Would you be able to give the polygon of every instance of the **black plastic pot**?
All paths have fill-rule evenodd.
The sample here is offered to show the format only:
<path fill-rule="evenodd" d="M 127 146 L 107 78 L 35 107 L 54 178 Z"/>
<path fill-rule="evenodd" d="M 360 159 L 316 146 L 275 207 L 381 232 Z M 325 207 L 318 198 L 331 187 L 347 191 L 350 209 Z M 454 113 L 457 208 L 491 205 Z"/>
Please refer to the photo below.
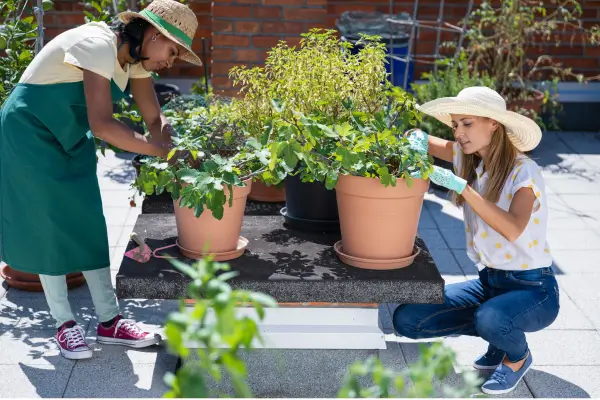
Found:
<path fill-rule="evenodd" d="M 181 92 L 178 86 L 172 84 L 160 83 L 158 82 L 154 84 L 154 88 L 160 105 L 162 107 L 168 103 L 172 98 L 172 97 L 181 95 Z"/>
<path fill-rule="evenodd" d="M 339 218 L 337 204 L 336 194 L 335 190 L 327 190 L 324 183 L 314 182 L 309 182 L 303 183 L 299 175 L 286 177 L 286 207 L 281 210 L 281 214 L 285 217 L 286 223 L 290 228 L 306 231 L 321 231 L 326 232 L 339 231 Z"/>

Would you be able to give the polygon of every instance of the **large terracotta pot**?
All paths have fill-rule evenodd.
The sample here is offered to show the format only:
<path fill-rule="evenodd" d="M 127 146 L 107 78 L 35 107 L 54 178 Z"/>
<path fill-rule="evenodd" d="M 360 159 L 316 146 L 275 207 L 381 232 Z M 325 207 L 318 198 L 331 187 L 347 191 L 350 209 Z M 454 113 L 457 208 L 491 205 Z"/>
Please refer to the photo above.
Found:
<path fill-rule="evenodd" d="M 174 202 L 174 210 L 178 235 L 178 245 L 182 254 L 188 258 L 199 259 L 211 254 L 216 261 L 231 260 L 242 255 L 248 243 L 247 239 L 240 236 L 246 202 L 252 185 L 251 179 L 244 181 L 245 187 L 233 186 L 233 205 L 229 207 L 229 201 L 230 195 L 229 191 L 225 186 L 225 194 L 227 198 L 223 217 L 220 221 L 213 217 L 210 210 L 205 209 L 200 217 L 196 219 L 193 209 L 185 207 L 179 208 L 179 200 Z"/>
<path fill-rule="evenodd" d="M 43 292 L 43 288 L 39 279 L 39 275 L 35 274 L 27 273 L 16 270 L 7 265 L 6 265 L 0 270 L 0 275 L 10 287 L 26 291 L 35 292 Z M 72 289 L 80 286 L 85 283 L 85 276 L 80 272 L 78 273 L 69 274 L 66 276 L 67 284 L 67 288 Z"/>
<path fill-rule="evenodd" d="M 415 240 L 425 193 L 429 187 L 429 180 L 413 180 L 410 189 L 404 180 L 398 180 L 396 187 L 384 187 L 378 178 L 370 178 L 341 175 L 336 188 L 342 240 L 335 245 L 335 249 L 343 262 L 358 267 L 372 269 L 393 269 L 405 267 L 411 264 L 421 249 L 415 249 Z"/>
<path fill-rule="evenodd" d="M 285 184 L 280 188 L 276 186 L 268 186 L 261 181 L 257 181 L 252 184 L 251 191 L 248 197 L 249 200 L 261 202 L 284 202 L 286 198 Z"/>

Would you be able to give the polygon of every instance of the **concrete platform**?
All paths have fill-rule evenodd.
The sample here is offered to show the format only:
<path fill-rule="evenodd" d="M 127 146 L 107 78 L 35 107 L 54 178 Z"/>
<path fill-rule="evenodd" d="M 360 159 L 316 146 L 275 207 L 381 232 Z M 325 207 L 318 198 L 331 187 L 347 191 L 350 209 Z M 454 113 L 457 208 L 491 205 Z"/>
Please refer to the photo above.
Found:
<path fill-rule="evenodd" d="M 250 242 L 243 256 L 229 262 L 233 270 L 238 271 L 240 275 L 228 282 L 234 288 L 259 291 L 273 297 L 279 302 L 300 303 L 309 302 L 346 303 L 442 303 L 444 282 L 424 242 L 418 237 L 416 244 L 422 249 L 412 265 L 406 268 L 388 271 L 375 271 L 356 268 L 341 263 L 332 248 L 333 244 L 341 238 L 335 234 L 306 233 L 287 229 L 282 216 L 245 216 L 241 234 Z M 116 278 L 117 295 L 121 298 L 175 299 L 187 296 L 188 277 L 176 270 L 167 259 L 152 258 L 149 262 L 141 264 L 124 256 Z M 139 234 L 152 249 L 174 244 L 177 236 L 174 214 L 141 214 L 138 219 L 133 231 Z M 179 258 L 187 263 L 194 263 L 180 254 L 178 247 L 167 250 L 168 254 Z M 130 241 L 127 250 L 138 246 Z"/>

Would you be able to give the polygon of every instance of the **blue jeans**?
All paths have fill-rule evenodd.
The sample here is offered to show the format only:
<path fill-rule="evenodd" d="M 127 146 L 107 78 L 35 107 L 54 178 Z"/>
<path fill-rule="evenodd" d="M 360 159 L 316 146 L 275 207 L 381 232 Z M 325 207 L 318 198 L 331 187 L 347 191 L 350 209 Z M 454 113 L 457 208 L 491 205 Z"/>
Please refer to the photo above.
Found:
<path fill-rule="evenodd" d="M 400 335 L 414 339 L 420 339 L 456 335 L 466 335 L 480 337 L 489 343 L 489 350 L 499 349 L 505 352 L 509 361 L 514 362 L 524 359 L 529 350 L 524 332 L 534 332 L 544 329 L 553 323 L 559 313 L 559 288 L 552 269 L 550 267 L 523 271 L 507 271 L 485 268 L 479 272 L 479 279 L 448 285 L 445 290 L 445 302 L 441 304 L 410 304 L 398 306 L 393 315 L 393 327 Z"/>

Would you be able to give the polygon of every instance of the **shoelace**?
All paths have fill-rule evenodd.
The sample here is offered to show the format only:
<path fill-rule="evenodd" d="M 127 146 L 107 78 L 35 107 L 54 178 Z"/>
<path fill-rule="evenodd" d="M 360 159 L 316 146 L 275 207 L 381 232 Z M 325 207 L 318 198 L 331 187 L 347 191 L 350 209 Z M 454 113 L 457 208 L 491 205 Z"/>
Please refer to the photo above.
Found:
<path fill-rule="evenodd" d="M 137 326 L 133 320 L 126 319 L 122 319 L 117 322 L 114 332 L 113 336 L 117 337 L 116 336 L 117 333 L 121 327 L 128 332 L 135 336 L 139 336 L 139 335 L 144 332 L 138 327 Z"/>
<path fill-rule="evenodd" d="M 76 325 L 76 326 L 64 330 L 61 335 L 66 339 L 68 348 L 73 348 L 81 345 L 85 345 L 84 331 L 80 326 Z"/>
<path fill-rule="evenodd" d="M 500 384 L 505 384 L 506 382 L 506 374 L 498 369 L 499 370 L 495 370 L 488 380 L 492 380 L 497 382 Z"/>

